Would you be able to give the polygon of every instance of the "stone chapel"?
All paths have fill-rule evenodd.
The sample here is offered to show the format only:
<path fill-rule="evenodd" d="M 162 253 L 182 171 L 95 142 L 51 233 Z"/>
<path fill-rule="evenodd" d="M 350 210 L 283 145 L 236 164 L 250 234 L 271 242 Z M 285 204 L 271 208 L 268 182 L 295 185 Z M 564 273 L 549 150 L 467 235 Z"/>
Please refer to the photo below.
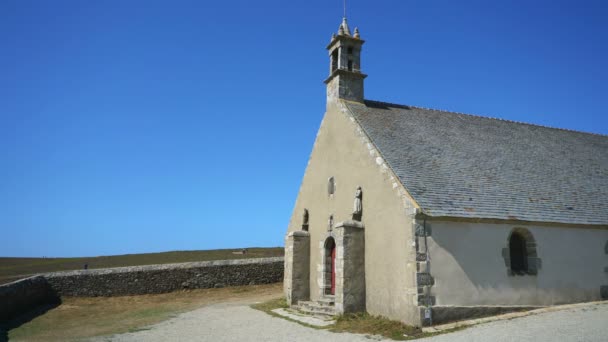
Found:
<path fill-rule="evenodd" d="M 495 314 L 523 308 L 608 299 L 608 136 L 412 106 L 365 100 L 361 53 L 364 42 L 357 28 L 352 33 L 345 18 L 327 46 L 330 61 L 327 85 L 327 105 L 300 188 L 286 236 L 284 290 L 289 305 L 314 313 L 336 314 L 362 311 L 419 326 L 443 322 L 473 315 Z"/>

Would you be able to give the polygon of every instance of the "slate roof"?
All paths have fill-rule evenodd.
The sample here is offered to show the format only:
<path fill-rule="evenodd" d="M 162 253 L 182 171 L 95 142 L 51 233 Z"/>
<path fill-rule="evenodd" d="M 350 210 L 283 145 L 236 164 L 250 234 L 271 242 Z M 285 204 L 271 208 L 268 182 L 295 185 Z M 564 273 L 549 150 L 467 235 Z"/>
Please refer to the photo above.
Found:
<path fill-rule="evenodd" d="M 345 102 L 354 117 L 403 184 L 427 215 L 472 218 L 483 218 L 582 224 L 608 224 L 608 136 L 558 129 L 477 116 L 370 101 L 363 103 Z"/>

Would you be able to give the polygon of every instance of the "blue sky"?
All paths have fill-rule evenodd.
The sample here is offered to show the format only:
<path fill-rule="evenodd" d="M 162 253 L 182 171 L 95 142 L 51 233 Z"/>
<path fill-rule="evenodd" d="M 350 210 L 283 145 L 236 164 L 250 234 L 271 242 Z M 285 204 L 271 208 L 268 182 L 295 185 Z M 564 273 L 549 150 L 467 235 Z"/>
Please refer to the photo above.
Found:
<path fill-rule="evenodd" d="M 0 256 L 87 256 L 161 251 L 281 245 L 312 145 L 324 111 L 328 59 L 325 47 L 342 19 L 341 0 L 175 1 L 57 1 L 3 0 L 0 9 Z M 368 99 L 457 111 L 608 135 L 605 100 L 608 92 L 608 1 L 497 1 L 397 0 L 377 1 L 349 0 L 348 16 L 351 27 L 358 26 L 365 41 L 361 67 L 367 75 L 365 92 Z"/>

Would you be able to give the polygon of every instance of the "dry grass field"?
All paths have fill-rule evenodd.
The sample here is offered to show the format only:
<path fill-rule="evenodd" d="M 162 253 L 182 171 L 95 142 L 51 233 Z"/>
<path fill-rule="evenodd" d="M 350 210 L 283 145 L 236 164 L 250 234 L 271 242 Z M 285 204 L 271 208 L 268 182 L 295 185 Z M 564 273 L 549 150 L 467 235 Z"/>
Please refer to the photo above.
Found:
<path fill-rule="evenodd" d="M 284 251 L 282 247 L 274 248 L 248 248 L 246 254 L 236 254 L 240 249 L 207 250 L 195 251 L 176 251 L 157 253 L 120 255 L 110 256 L 63 258 L 22 258 L 0 257 L 0 284 L 6 283 L 32 275 L 41 273 L 82 269 L 86 262 L 90 269 L 99 268 L 175 263 L 201 261 L 236 259 L 270 257 L 283 256 Z"/>
<path fill-rule="evenodd" d="M 100 298 L 64 298 L 61 305 L 8 332 L 8 341 L 75 341 L 97 336 L 101 336 L 136 331 L 175 316 L 180 313 L 192 310 L 206 305 L 229 302 L 249 304 L 258 301 L 266 301 L 282 297 L 282 282 L 268 285 L 259 285 L 183 291 L 164 294 Z"/>

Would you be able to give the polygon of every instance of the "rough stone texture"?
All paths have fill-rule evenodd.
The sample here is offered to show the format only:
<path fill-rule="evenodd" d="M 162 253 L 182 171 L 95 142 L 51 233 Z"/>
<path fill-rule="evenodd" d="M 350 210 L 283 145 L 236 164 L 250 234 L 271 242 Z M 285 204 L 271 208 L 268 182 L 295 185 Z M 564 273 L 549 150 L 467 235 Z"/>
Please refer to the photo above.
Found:
<path fill-rule="evenodd" d="M 463 307 L 455 306 L 434 306 L 432 309 L 432 325 L 440 324 L 462 320 L 505 314 L 505 313 L 530 310 L 541 308 L 538 306 L 473 306 L 469 307 L 461 306 Z M 421 316 L 424 317 L 424 312 L 425 308 L 421 308 Z"/>
<path fill-rule="evenodd" d="M 361 49 L 364 42 L 365 41 L 342 35 L 337 35 L 332 40 L 330 44 L 327 48 L 331 59 L 330 66 L 330 74 L 328 78 L 325 82 L 327 85 L 327 97 L 332 100 L 343 99 L 362 102 L 364 98 L 364 79 L 366 75 L 361 73 L 360 66 Z M 349 60 L 352 64 L 352 69 L 348 68 Z M 333 61 L 337 52 L 337 60 Z M 348 54 L 349 47 L 352 53 Z"/>
<path fill-rule="evenodd" d="M 339 222 L 334 230 L 336 245 L 336 274 L 335 279 L 336 283 L 335 298 L 335 308 L 337 313 L 345 313 L 366 311 L 365 263 L 365 251 L 364 228 L 362 223 L 354 221 Z"/>
<path fill-rule="evenodd" d="M 436 296 L 433 295 L 432 286 L 436 283 L 431 273 L 431 260 L 428 249 L 428 238 L 432 236 L 431 225 L 425 218 L 417 219 L 414 216 L 412 225 L 415 231 L 414 236 L 417 256 L 416 269 L 416 278 L 417 293 L 414 299 L 414 304 L 419 307 L 418 311 L 419 313 L 418 318 L 414 324 L 422 326 L 431 324 L 431 318 L 424 312 L 430 312 L 430 307 L 436 305 Z"/>
<path fill-rule="evenodd" d="M 59 303 L 60 299 L 49 285 L 44 277 L 38 276 L 33 277 L 20 280 L 8 284 L 0 285 L 0 322 L 7 321 L 31 310 L 41 305 Z"/>
<path fill-rule="evenodd" d="M 327 90 L 327 94 L 328 98 L 337 99 L 344 99 L 352 101 L 363 101 L 363 80 L 365 75 L 350 72 L 343 70 L 337 70 L 327 82 L 328 85 Z"/>
<path fill-rule="evenodd" d="M 419 287 L 422 286 L 430 286 L 434 285 L 434 280 L 432 276 L 428 273 L 418 273 L 416 274 L 417 278 L 417 283 Z"/>
<path fill-rule="evenodd" d="M 297 304 L 300 300 L 305 301 L 310 299 L 310 234 L 305 231 L 295 231 L 287 235 L 285 241 L 285 257 L 284 292 L 288 305 Z"/>
<path fill-rule="evenodd" d="M 537 255 L 536 247 L 536 243 L 534 237 L 530 231 L 524 228 L 520 227 L 513 229 L 506 242 L 506 247 L 503 248 L 501 254 L 504 260 L 505 265 L 507 269 L 507 274 L 510 276 L 525 275 L 523 274 L 532 275 L 537 275 L 539 270 L 542 265 L 542 261 Z M 517 274 L 511 270 L 511 259 L 510 250 L 509 246 L 511 237 L 513 233 L 519 233 L 526 241 L 526 254 L 527 258 L 526 265 L 527 270 L 521 274 Z"/>
<path fill-rule="evenodd" d="M 426 261 L 427 259 L 427 257 L 425 253 L 417 253 L 416 256 L 416 261 L 420 262 L 421 261 Z"/>
<path fill-rule="evenodd" d="M 115 296 L 163 293 L 184 289 L 208 288 L 273 283 L 283 281 L 283 257 L 271 258 L 228 260 L 128 267 L 49 273 L 43 275 L 59 296 Z"/>
<path fill-rule="evenodd" d="M 415 222 L 415 234 L 417 237 L 421 237 L 430 236 L 432 233 L 431 229 L 431 225 L 420 220 L 416 221 Z"/>

